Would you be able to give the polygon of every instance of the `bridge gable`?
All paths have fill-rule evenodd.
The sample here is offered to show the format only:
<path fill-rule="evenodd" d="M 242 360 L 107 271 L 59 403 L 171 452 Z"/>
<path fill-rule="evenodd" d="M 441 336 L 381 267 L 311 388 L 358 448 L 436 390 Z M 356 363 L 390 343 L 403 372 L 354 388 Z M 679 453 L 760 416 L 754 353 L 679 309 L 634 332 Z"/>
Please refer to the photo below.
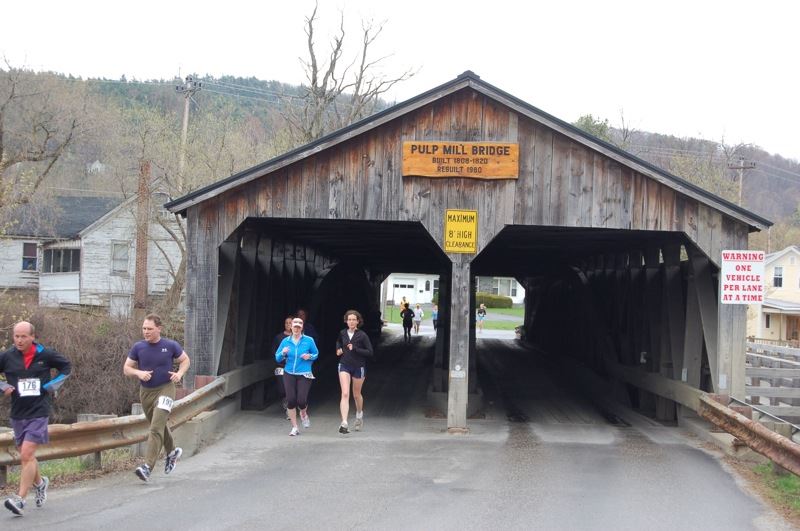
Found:
<path fill-rule="evenodd" d="M 350 137 L 334 137 L 295 160 L 262 168 L 259 176 L 242 177 L 238 184 L 194 204 L 201 216 L 218 217 L 218 232 L 209 244 L 219 244 L 249 217 L 399 221 L 420 221 L 439 245 L 443 247 L 444 211 L 449 208 L 475 210 L 479 213 L 478 248 L 483 248 L 507 225 L 513 225 L 683 232 L 710 257 L 716 257 L 720 249 L 744 240 L 751 225 L 736 212 L 727 212 L 689 193 L 687 187 L 639 171 L 634 164 L 625 164 L 614 153 L 592 147 L 563 127 L 555 128 L 542 119 L 512 107 L 481 90 L 467 84 Z M 402 175 L 402 146 L 404 141 L 500 142 L 519 144 L 519 178 L 492 181 L 461 178 L 434 178 Z"/>

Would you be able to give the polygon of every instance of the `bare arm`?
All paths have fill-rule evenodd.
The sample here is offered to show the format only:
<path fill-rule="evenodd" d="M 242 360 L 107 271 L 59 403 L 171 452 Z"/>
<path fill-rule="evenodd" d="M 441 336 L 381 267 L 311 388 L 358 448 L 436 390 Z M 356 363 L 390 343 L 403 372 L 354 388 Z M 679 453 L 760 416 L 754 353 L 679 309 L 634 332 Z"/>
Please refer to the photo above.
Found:
<path fill-rule="evenodd" d="M 127 358 L 123 367 L 123 372 L 125 376 L 135 377 L 142 381 L 149 381 L 152 376 L 152 371 L 144 371 L 138 369 L 138 363 L 130 358 Z"/>
<path fill-rule="evenodd" d="M 179 382 L 188 370 L 190 366 L 190 360 L 187 353 L 184 350 L 181 355 L 177 359 L 179 366 L 178 371 L 174 372 L 170 371 L 169 373 L 171 381 L 176 383 Z"/>

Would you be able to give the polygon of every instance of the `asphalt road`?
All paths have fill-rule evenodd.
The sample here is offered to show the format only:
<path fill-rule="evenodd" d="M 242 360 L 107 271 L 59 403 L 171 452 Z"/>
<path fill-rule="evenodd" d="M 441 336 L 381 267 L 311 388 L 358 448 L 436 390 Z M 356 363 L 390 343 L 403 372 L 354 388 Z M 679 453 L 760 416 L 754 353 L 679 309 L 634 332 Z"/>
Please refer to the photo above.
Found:
<path fill-rule="evenodd" d="M 423 530 L 519 529 L 566 530 L 789 529 L 756 499 L 747 494 L 715 456 L 677 428 L 661 426 L 630 412 L 614 413 L 557 385 L 545 365 L 509 341 L 481 340 L 481 382 L 487 394 L 481 418 L 469 420 L 469 435 L 448 435 L 444 423 L 426 404 L 426 377 L 432 337 L 415 337 L 412 350 L 394 340 L 383 346 L 377 361 L 369 367 L 365 389 L 365 431 L 344 436 L 337 433 L 338 405 L 336 386 L 318 380 L 312 390 L 311 427 L 298 437 L 288 438 L 289 424 L 276 406 L 260 412 L 241 412 L 229 424 L 217 442 L 182 462 L 170 477 L 157 470 L 149 483 L 142 483 L 130 472 L 51 491 L 47 506 L 37 510 L 31 501 L 23 519 L 0 513 L 1 529 L 205 529 L 405 529 Z"/>

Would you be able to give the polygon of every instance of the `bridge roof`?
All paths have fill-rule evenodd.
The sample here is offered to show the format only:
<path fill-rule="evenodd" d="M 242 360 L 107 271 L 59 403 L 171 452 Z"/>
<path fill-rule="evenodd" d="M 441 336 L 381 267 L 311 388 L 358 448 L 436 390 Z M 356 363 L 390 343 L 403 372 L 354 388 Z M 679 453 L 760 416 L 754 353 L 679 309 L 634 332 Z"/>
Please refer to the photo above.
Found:
<path fill-rule="evenodd" d="M 466 88 L 470 88 L 569 138 L 626 166 L 664 185 L 699 201 L 748 225 L 750 230 L 765 229 L 772 225 L 771 221 L 743 208 L 613 145 L 591 135 L 567 122 L 547 113 L 484 81 L 471 71 L 466 71 L 454 79 L 430 90 L 286 153 L 212 184 L 196 190 L 164 205 L 172 212 L 185 214 L 186 209 L 216 196 L 374 129 L 426 105 Z"/>

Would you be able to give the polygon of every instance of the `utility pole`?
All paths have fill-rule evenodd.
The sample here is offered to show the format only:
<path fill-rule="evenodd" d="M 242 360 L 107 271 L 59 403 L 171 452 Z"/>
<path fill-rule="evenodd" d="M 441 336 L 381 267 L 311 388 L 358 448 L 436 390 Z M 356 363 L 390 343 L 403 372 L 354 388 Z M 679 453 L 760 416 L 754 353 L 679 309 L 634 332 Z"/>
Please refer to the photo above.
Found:
<path fill-rule="evenodd" d="M 190 103 L 192 96 L 202 88 L 202 82 L 197 81 L 193 76 L 186 76 L 184 84 L 176 86 L 176 92 L 184 96 L 184 109 L 179 163 L 178 176 L 178 191 L 183 194 L 184 182 L 184 175 L 185 159 Z"/>
<path fill-rule="evenodd" d="M 730 163 L 728 165 L 728 169 L 738 170 L 739 187 L 738 192 L 738 205 L 742 207 L 743 182 L 744 170 L 749 169 L 753 169 L 756 167 L 756 163 L 753 161 L 745 161 L 743 157 L 740 157 L 738 165 Z"/>

